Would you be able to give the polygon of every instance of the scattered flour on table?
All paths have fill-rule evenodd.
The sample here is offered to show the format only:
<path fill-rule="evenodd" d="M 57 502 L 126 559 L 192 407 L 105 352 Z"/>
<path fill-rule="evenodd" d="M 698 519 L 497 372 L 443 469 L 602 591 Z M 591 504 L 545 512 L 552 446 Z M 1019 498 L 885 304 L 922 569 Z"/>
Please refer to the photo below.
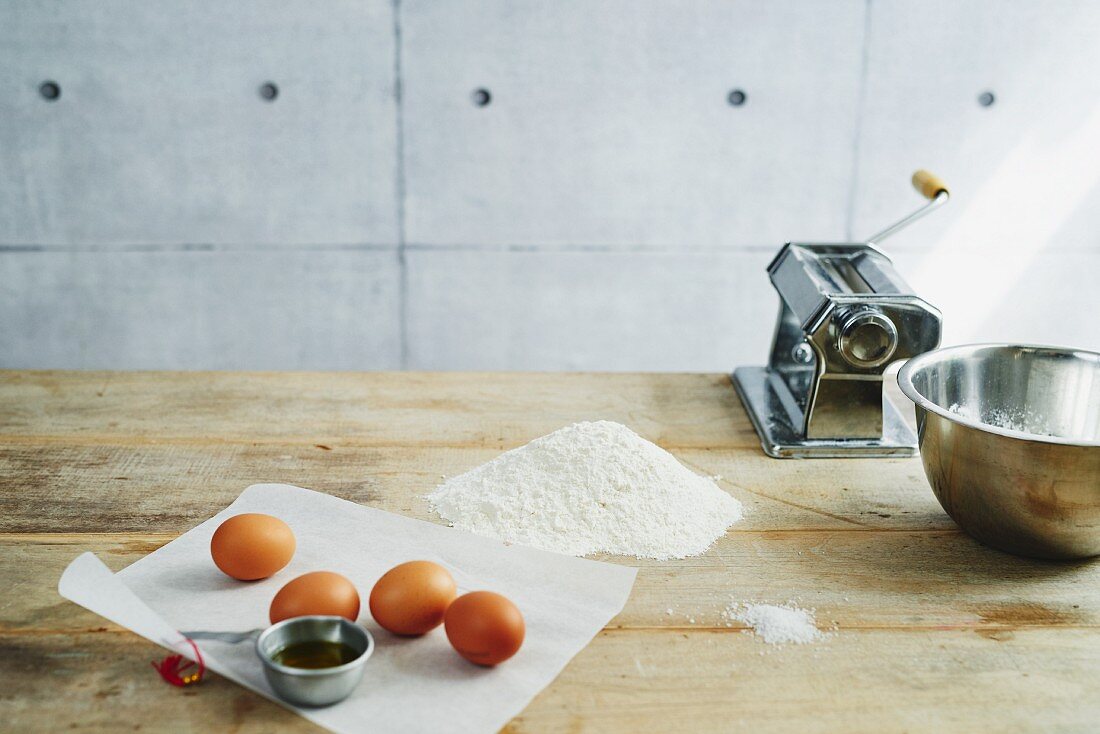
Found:
<path fill-rule="evenodd" d="M 721 614 L 724 618 L 739 621 L 750 626 L 756 635 L 762 638 L 765 643 L 773 645 L 790 643 L 797 644 L 811 643 L 823 639 L 826 635 L 817 628 L 812 610 L 801 609 L 792 605 L 785 605 L 755 604 L 732 604 Z"/>
<path fill-rule="evenodd" d="M 617 422 L 601 421 L 575 423 L 506 453 L 481 466 L 441 483 L 427 498 L 432 509 L 458 529 L 574 556 L 602 553 L 657 559 L 683 558 L 703 553 L 743 515 L 741 503 L 718 487 L 711 478 L 699 476 L 680 464 L 672 455 Z"/>

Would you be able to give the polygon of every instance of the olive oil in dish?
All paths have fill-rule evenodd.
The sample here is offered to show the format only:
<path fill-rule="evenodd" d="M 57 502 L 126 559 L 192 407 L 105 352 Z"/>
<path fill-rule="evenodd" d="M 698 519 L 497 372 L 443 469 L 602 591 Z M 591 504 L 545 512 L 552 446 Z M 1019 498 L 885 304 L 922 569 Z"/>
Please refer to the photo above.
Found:
<path fill-rule="evenodd" d="M 276 653 L 271 657 L 276 663 L 289 667 L 308 669 L 320 669 L 341 666 L 354 660 L 360 655 L 355 649 L 344 643 L 325 640 L 309 640 L 289 645 Z"/>

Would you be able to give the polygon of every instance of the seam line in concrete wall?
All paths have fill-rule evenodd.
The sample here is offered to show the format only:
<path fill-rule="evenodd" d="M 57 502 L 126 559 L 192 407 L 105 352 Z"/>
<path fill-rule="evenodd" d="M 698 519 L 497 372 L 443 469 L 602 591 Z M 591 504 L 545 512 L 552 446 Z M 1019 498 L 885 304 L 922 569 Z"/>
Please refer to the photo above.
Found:
<path fill-rule="evenodd" d="M 0 252 L 8 253 L 17 252 L 88 252 L 111 253 L 139 252 L 143 253 L 162 252 L 291 252 L 365 251 L 378 252 L 397 250 L 397 245 L 392 243 L 305 243 L 285 244 L 263 243 L 240 243 L 220 244 L 198 243 L 158 244 L 125 243 L 97 245 L 69 244 L 13 244 L 0 244 Z"/>
<path fill-rule="evenodd" d="M 407 242 L 403 251 L 426 252 L 436 251 L 445 252 L 465 251 L 470 252 L 526 252 L 551 254 L 558 253 L 578 253 L 591 252 L 595 253 L 684 254 L 739 254 L 768 253 L 774 255 L 784 242 L 777 241 L 769 244 L 729 246 L 725 247 L 711 245 L 691 246 L 579 244 L 515 244 L 511 245 L 458 243 L 448 244 L 422 243 Z M 1044 253 L 1097 253 L 1096 248 L 1086 244 L 1067 244 L 1063 245 L 1053 245 L 1044 249 Z M 890 245 L 890 253 L 917 253 L 931 251 L 926 243 L 911 244 L 902 242 Z M 1006 249 L 1004 243 L 981 245 L 966 248 L 964 252 L 994 252 L 1004 256 L 1013 255 L 1012 248 Z"/>
<path fill-rule="evenodd" d="M 566 253 L 579 252 L 640 253 L 662 253 L 675 254 L 698 253 L 748 253 L 763 252 L 774 253 L 782 243 L 762 245 L 726 247 L 712 246 L 620 245 L 566 243 L 567 244 L 487 244 L 461 243 L 443 244 L 410 242 L 405 245 L 405 250 L 422 252 L 439 251 L 500 252 Z"/>
<path fill-rule="evenodd" d="M 177 244 L 139 244 L 133 243 L 111 244 L 0 244 L 0 254 L 84 252 L 119 253 L 232 252 L 282 253 L 293 252 L 399 252 L 402 261 L 406 252 L 538 252 L 547 254 L 581 252 L 697 254 L 730 254 L 775 253 L 782 243 L 778 240 L 769 244 L 703 245 L 558 243 L 552 244 L 487 244 L 463 242 L 442 243 L 426 242 L 405 242 L 403 248 L 394 243 L 366 242 L 358 243 L 326 242 L 286 244 L 265 243 L 217 244 L 185 242 Z M 1090 243 L 1055 243 L 1044 249 L 1045 253 L 1100 253 L 1100 249 Z M 891 244 L 891 252 L 920 252 L 927 249 L 923 244 Z M 1004 255 L 1013 253 L 1005 251 L 1003 243 L 978 245 L 967 252 L 995 251 Z"/>
<path fill-rule="evenodd" d="M 400 369 L 409 369 L 408 318 L 408 274 L 406 252 L 406 188 L 404 142 L 403 86 L 401 5 L 400 0 L 392 0 L 394 43 L 394 65 L 393 69 L 396 125 L 395 154 L 396 158 L 395 175 L 395 198 L 398 245 L 399 282 L 398 287 L 398 308 L 400 349 L 399 358 Z"/>
<path fill-rule="evenodd" d="M 848 198 L 848 206 L 846 226 L 846 236 L 849 241 L 854 241 L 855 235 L 853 230 L 858 186 L 860 151 L 863 127 L 862 121 L 865 110 L 865 101 L 868 82 L 870 38 L 871 26 L 872 6 L 873 0 L 865 0 L 864 21 L 860 67 L 854 126 L 854 133 L 852 149 L 852 164 L 850 174 Z"/>

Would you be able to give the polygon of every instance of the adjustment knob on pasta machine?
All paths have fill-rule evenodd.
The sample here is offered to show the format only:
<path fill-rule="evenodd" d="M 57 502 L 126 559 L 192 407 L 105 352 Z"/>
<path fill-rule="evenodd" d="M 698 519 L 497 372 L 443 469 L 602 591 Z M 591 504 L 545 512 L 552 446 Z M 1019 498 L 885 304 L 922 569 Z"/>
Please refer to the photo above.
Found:
<path fill-rule="evenodd" d="M 842 319 L 837 342 L 837 349 L 845 360 L 854 367 L 871 368 L 888 363 L 895 352 L 898 344 L 898 332 L 892 321 L 882 313 L 867 308 L 850 314 Z"/>

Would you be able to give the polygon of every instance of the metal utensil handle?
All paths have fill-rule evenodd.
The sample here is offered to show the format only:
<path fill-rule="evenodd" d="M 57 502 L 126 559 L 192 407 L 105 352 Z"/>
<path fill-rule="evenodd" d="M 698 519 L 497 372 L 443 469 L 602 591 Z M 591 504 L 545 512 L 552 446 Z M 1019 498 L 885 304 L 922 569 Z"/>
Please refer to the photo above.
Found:
<path fill-rule="evenodd" d="M 930 201 L 914 212 L 883 230 L 868 238 L 868 242 L 877 243 L 899 231 L 943 204 L 950 198 L 950 192 L 946 185 L 938 176 L 924 169 L 920 169 L 913 173 L 911 180 L 914 188 Z"/>
<path fill-rule="evenodd" d="M 181 634 L 191 639 L 214 640 L 235 644 L 246 641 L 257 639 L 263 629 L 256 629 L 245 632 L 225 632 L 203 631 L 199 630 L 195 631 L 181 631 Z"/>

